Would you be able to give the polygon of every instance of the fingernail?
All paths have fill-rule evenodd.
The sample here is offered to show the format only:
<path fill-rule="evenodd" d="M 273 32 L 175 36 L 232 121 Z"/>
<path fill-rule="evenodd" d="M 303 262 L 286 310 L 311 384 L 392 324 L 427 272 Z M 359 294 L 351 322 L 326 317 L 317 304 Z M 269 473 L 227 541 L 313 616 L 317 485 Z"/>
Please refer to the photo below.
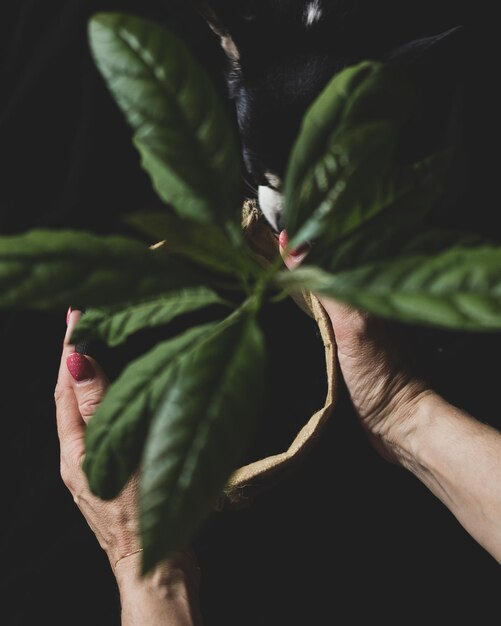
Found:
<path fill-rule="evenodd" d="M 77 352 L 74 352 L 67 357 L 66 362 L 68 370 L 75 381 L 80 382 L 94 378 L 94 368 L 88 359 L 83 355 Z"/>
<path fill-rule="evenodd" d="M 66 325 L 70 324 L 69 323 L 70 317 L 72 311 L 72 307 L 70 306 L 68 309 L 66 317 Z"/>
<path fill-rule="evenodd" d="M 295 249 L 287 251 L 292 257 L 296 258 L 304 254 L 309 251 L 310 247 L 309 243 L 305 243 Z M 282 249 L 288 248 L 289 242 L 288 236 L 286 230 L 282 230 L 279 235 L 279 244 Z"/>
<path fill-rule="evenodd" d="M 282 230 L 279 235 L 279 243 L 280 247 L 285 249 L 288 245 L 288 238 L 286 230 Z"/>
<path fill-rule="evenodd" d="M 310 248 L 311 247 L 307 244 L 302 244 L 302 245 L 295 249 L 290 251 L 290 255 L 296 258 L 307 252 Z"/>

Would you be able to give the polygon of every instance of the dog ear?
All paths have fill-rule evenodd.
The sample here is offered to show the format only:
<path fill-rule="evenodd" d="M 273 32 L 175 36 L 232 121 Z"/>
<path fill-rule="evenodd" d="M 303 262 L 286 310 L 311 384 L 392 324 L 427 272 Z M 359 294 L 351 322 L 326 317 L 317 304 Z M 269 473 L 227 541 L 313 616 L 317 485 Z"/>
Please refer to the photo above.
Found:
<path fill-rule="evenodd" d="M 437 62 L 442 63 L 450 61 L 459 60 L 464 52 L 467 32 L 466 28 L 462 26 L 458 26 L 436 35 L 427 37 L 409 42 L 386 54 L 384 60 L 406 67 L 412 67 L 429 66 L 431 69 Z"/>
<path fill-rule="evenodd" d="M 197 3 L 198 11 L 206 21 L 215 34 L 219 36 L 222 47 L 227 56 L 232 61 L 237 63 L 240 59 L 240 54 L 238 48 L 229 32 L 218 15 L 211 2 L 204 0 L 198 0 Z"/>

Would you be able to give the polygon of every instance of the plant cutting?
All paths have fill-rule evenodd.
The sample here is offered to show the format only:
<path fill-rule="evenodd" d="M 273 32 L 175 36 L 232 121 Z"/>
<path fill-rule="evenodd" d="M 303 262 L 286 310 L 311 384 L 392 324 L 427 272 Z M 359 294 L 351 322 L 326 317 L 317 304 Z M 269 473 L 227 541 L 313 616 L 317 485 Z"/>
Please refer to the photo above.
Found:
<path fill-rule="evenodd" d="M 286 226 L 292 249 L 308 242 L 312 247 L 303 267 L 289 273 L 279 258 L 266 265 L 259 264 L 242 230 L 242 167 L 237 138 L 209 78 L 177 36 L 153 23 L 124 14 L 98 14 L 90 21 L 89 36 L 96 63 L 132 130 L 134 143 L 164 208 L 155 212 L 141 210 L 124 218 L 138 236 L 99 236 L 89 232 L 37 230 L 0 238 L 0 305 L 5 308 L 65 308 L 69 303 L 87 309 L 72 338 L 73 343 L 99 338 L 113 348 L 145 328 L 166 327 L 166 339 L 128 364 L 112 386 L 87 428 L 84 468 L 92 491 L 104 500 L 114 498 L 137 470 L 140 474 L 140 522 L 144 573 L 171 553 L 186 546 L 212 510 L 232 472 L 237 469 L 261 409 L 267 348 L 257 316 L 263 305 L 303 290 L 324 294 L 383 317 L 409 323 L 479 331 L 501 328 L 501 247 L 467 234 L 433 229 L 433 209 L 440 200 L 448 161 L 447 153 L 434 154 L 415 162 L 403 163 L 399 157 L 399 140 L 416 104 L 412 89 L 394 69 L 379 63 L 365 62 L 336 74 L 306 114 L 289 160 L 285 181 Z M 216 304 L 221 307 L 221 318 L 170 336 L 167 325 L 175 318 Z"/>

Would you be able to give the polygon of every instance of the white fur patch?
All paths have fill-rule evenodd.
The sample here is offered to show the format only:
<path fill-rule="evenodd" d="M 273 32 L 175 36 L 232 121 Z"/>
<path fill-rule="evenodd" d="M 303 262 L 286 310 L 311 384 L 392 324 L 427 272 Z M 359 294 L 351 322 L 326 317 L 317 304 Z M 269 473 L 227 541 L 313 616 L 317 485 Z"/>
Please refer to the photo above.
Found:
<path fill-rule="evenodd" d="M 311 27 L 321 19 L 322 15 L 322 9 L 320 0 L 313 0 L 308 2 L 305 8 L 304 15 L 304 22 L 307 27 Z"/>
<path fill-rule="evenodd" d="M 280 217 L 283 211 L 284 205 L 283 197 L 281 193 L 266 186 L 258 186 L 258 201 L 260 209 L 267 220 L 277 232 L 280 230 L 279 225 Z"/>

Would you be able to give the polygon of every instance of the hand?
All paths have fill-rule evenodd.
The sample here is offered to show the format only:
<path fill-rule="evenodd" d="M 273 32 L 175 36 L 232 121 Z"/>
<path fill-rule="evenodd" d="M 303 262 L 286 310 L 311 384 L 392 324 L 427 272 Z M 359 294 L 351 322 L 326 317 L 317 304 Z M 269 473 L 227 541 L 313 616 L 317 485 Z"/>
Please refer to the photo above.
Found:
<path fill-rule="evenodd" d="M 391 328 L 382 320 L 326 297 L 317 295 L 331 321 L 336 340 L 338 358 L 343 377 L 352 402 L 362 424 L 367 431 L 373 444 L 380 454 L 389 460 L 397 462 L 394 447 L 412 416 L 416 405 L 425 394 L 432 393 L 422 381 L 412 375 L 396 348 L 396 343 L 391 336 Z M 280 236 L 280 251 L 288 268 L 292 270 L 301 264 L 308 253 L 307 249 L 286 254 L 287 238 L 284 230 Z"/>
<path fill-rule="evenodd" d="M 335 335 L 341 371 L 356 412 L 377 450 L 387 459 L 398 463 L 409 470 L 441 500 L 470 534 L 501 564 L 501 555 L 501 433 L 449 403 L 412 374 L 404 362 L 391 335 L 391 327 L 383 321 L 320 295 L 319 300 L 330 318 Z M 292 270 L 302 262 L 309 250 L 288 252 L 285 232 L 280 235 L 280 250 L 287 266 Z"/>
<path fill-rule="evenodd" d="M 64 342 L 55 395 L 57 429 L 60 442 L 61 470 L 62 479 L 108 557 L 119 587 L 122 607 L 122 624 L 132 626 L 147 623 L 151 626 L 161 625 L 190 626 L 201 623 L 198 605 L 199 573 L 198 563 L 191 550 L 180 552 L 159 564 L 146 579 L 139 576 L 141 551 L 137 525 L 137 503 L 138 479 L 135 475 L 114 500 L 104 501 L 95 496 L 90 490 L 82 465 L 85 452 L 84 441 L 86 426 L 102 400 L 109 382 L 101 367 L 92 357 L 78 354 L 68 342 L 81 313 L 73 310 L 68 317 L 68 326 Z"/>
<path fill-rule="evenodd" d="M 113 568 L 121 558 L 140 549 L 136 520 L 137 478 L 133 478 L 114 501 L 104 501 L 91 494 L 86 477 L 81 467 L 85 452 L 84 443 L 86 425 L 99 405 L 109 385 L 107 377 L 96 361 L 90 357 L 76 353 L 73 346 L 69 344 L 69 338 L 80 316 L 80 312 L 74 311 L 69 315 L 55 394 L 57 428 L 60 444 L 61 463 L 60 468 L 62 478 L 101 546 L 105 551 Z"/>

